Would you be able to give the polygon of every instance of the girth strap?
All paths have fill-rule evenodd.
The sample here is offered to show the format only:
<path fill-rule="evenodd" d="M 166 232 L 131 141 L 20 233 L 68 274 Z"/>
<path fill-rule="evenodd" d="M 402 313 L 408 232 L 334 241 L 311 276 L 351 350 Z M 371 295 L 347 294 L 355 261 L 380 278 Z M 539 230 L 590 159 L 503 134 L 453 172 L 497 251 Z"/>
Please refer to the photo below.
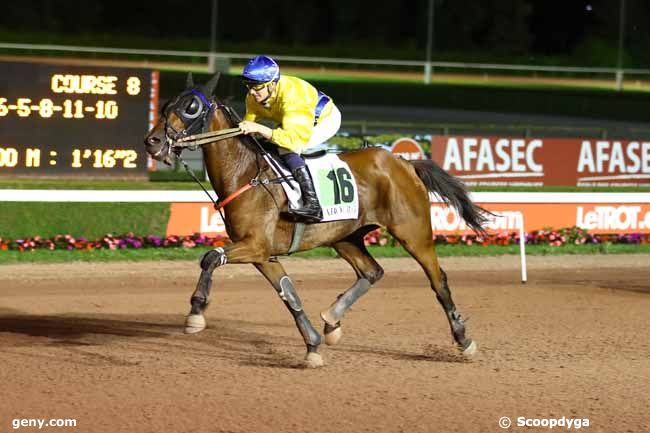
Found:
<path fill-rule="evenodd" d="M 291 244 L 287 254 L 291 254 L 299 250 L 302 239 L 304 234 L 305 228 L 305 224 L 301 222 L 297 222 L 294 226 Z"/>

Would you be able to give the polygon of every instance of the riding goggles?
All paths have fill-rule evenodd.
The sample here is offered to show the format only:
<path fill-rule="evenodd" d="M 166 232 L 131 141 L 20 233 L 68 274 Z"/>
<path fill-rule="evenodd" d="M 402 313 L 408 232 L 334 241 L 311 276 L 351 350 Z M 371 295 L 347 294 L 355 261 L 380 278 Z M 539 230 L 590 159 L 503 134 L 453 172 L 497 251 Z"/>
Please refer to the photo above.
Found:
<path fill-rule="evenodd" d="M 244 84 L 247 88 L 249 90 L 259 91 L 263 89 L 272 82 L 272 80 L 267 82 L 261 83 L 256 82 L 244 81 Z"/>

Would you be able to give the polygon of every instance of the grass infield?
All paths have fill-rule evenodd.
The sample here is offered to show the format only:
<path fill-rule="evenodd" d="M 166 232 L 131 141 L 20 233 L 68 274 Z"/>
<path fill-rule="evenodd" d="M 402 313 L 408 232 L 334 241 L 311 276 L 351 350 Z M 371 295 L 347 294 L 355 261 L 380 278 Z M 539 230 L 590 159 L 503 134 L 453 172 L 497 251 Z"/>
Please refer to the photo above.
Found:
<path fill-rule="evenodd" d="M 89 240 L 100 239 L 107 234 L 120 235 L 131 232 L 144 235 L 164 236 L 170 213 L 170 207 L 168 203 L 75 203 L 43 202 L 26 203 L 16 202 L 0 202 L 0 237 L 7 239 L 22 239 L 28 237 L 40 236 L 46 238 L 69 234 L 75 237 L 84 237 Z"/>

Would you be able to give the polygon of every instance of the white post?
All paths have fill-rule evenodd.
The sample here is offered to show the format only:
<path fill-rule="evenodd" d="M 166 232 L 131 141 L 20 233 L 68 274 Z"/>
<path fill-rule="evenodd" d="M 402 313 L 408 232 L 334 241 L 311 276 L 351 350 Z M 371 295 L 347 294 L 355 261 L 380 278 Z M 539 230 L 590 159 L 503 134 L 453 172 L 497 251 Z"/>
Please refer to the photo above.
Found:
<path fill-rule="evenodd" d="M 522 284 L 527 282 L 526 254 L 525 251 L 526 235 L 524 227 L 524 218 L 522 213 L 519 213 L 519 219 L 518 217 L 519 222 L 520 248 L 521 272 L 521 280 Z"/>
<path fill-rule="evenodd" d="M 208 57 L 208 72 L 213 75 L 217 69 L 216 58 L 215 54 L 217 45 L 217 22 L 218 0 L 212 0 L 211 17 L 211 25 L 210 48 L 210 53 Z"/>
<path fill-rule="evenodd" d="M 426 54 L 426 58 L 424 72 L 424 84 L 431 84 L 431 75 L 432 71 L 431 58 L 431 54 L 433 47 L 434 18 L 434 0 L 429 0 L 428 5 L 427 35 Z"/>
<path fill-rule="evenodd" d="M 616 72 L 616 90 L 618 91 L 622 91 L 623 89 L 623 76 L 624 74 L 622 69 L 618 69 Z"/>
<path fill-rule="evenodd" d="M 431 62 L 427 62 L 429 61 L 425 62 L 424 73 L 424 83 L 427 84 L 431 84 L 431 77 L 432 71 Z"/>
<path fill-rule="evenodd" d="M 212 74 L 216 73 L 217 69 L 216 55 L 214 53 L 210 53 L 208 56 L 208 60 L 207 65 L 208 73 Z"/>
<path fill-rule="evenodd" d="M 624 86 L 623 75 L 623 55 L 624 39 L 625 19 L 626 11 L 625 4 L 625 0 L 620 0 L 619 25 L 618 50 L 617 62 L 616 83 L 616 91 L 622 91 Z"/>

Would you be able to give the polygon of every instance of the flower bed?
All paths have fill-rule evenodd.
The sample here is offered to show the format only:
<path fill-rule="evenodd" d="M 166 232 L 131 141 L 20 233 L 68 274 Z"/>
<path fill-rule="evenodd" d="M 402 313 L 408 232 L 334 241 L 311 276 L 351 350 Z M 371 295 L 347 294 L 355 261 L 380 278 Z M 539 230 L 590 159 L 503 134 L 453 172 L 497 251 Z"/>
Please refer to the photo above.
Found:
<path fill-rule="evenodd" d="M 567 244 L 577 245 L 610 243 L 615 244 L 650 244 L 650 234 L 633 233 L 629 234 L 590 234 L 587 230 L 576 227 L 568 228 L 538 230 L 526 233 L 525 244 L 530 245 L 549 245 L 555 247 L 560 247 Z M 462 235 L 434 235 L 435 244 L 454 245 L 452 244 L 469 245 L 514 245 L 519 244 L 519 232 L 495 232 L 483 237 L 474 234 Z M 364 241 L 366 246 L 374 245 L 381 246 L 398 246 L 399 242 L 383 229 L 377 229 L 367 235 Z"/>
<path fill-rule="evenodd" d="M 59 235 L 49 239 L 45 239 L 38 236 L 31 238 L 12 240 L 0 238 L 0 251 L 32 251 L 37 249 L 56 250 L 89 250 L 106 249 L 110 250 L 156 248 L 193 248 L 199 246 L 222 246 L 230 241 L 224 236 L 209 237 L 198 233 L 190 236 L 170 236 L 163 238 L 151 235 L 143 237 L 128 233 L 121 236 L 105 235 L 102 239 L 93 240 L 67 235 Z M 555 230 L 551 229 L 533 231 L 526 234 L 526 245 L 549 245 L 555 247 L 571 244 L 577 245 L 588 244 L 650 244 L 650 234 L 591 234 L 586 230 L 574 227 Z M 484 237 L 473 235 L 434 235 L 435 244 L 455 245 L 519 245 L 519 232 L 496 232 Z M 364 241 L 366 246 L 399 246 L 399 242 L 383 229 L 377 229 L 366 236 Z"/>
<path fill-rule="evenodd" d="M 49 239 L 45 239 L 38 236 L 19 240 L 9 240 L 0 238 L 0 250 L 32 251 L 37 249 L 58 250 L 89 250 L 106 249 L 110 250 L 125 249 L 160 248 L 191 248 L 199 246 L 224 246 L 228 240 L 225 236 L 210 237 L 199 234 L 188 236 L 170 236 L 163 238 L 151 235 L 143 237 L 135 236 L 132 232 L 121 236 L 105 235 L 102 239 L 94 240 L 88 240 L 82 237 L 74 237 L 70 235 L 59 235 Z"/>

